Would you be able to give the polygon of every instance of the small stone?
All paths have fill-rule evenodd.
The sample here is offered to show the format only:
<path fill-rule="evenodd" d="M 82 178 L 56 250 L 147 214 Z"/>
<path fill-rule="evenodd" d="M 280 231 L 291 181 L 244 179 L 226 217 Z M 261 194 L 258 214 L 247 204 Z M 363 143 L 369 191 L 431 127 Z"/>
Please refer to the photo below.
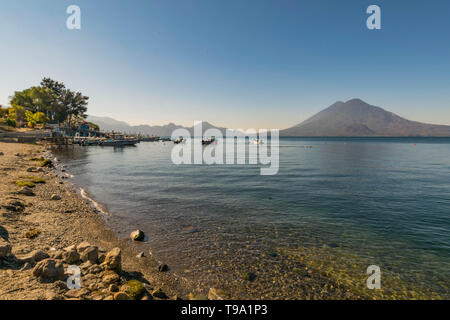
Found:
<path fill-rule="evenodd" d="M 116 300 L 132 300 L 132 298 L 125 293 L 123 292 L 118 292 L 114 294 L 113 299 Z"/>
<path fill-rule="evenodd" d="M 166 272 L 170 269 L 169 268 L 167 264 L 162 264 L 158 266 L 158 271 L 161 272 Z"/>
<path fill-rule="evenodd" d="M 118 292 L 119 290 L 118 286 L 115 284 L 110 284 L 108 290 L 111 292 Z"/>
<path fill-rule="evenodd" d="M 91 292 L 86 288 L 83 288 L 79 289 L 72 289 L 66 292 L 65 295 L 66 297 L 79 299 L 80 298 L 89 294 Z"/>
<path fill-rule="evenodd" d="M 101 264 L 105 261 L 106 255 L 102 253 L 100 255 L 99 253 L 98 259 L 98 263 Z"/>
<path fill-rule="evenodd" d="M 141 230 L 136 230 L 132 232 L 131 231 L 130 237 L 132 240 L 137 241 L 143 241 L 145 237 L 145 235 L 143 231 Z"/>
<path fill-rule="evenodd" d="M 60 250 L 52 250 L 49 252 L 49 256 L 53 259 L 63 259 L 63 254 L 64 252 Z"/>
<path fill-rule="evenodd" d="M 22 202 L 15 200 L 11 201 L 7 204 L 2 206 L 6 209 L 6 210 L 14 212 L 23 212 L 25 208 L 25 206 Z"/>
<path fill-rule="evenodd" d="M 69 246 L 63 249 L 65 251 L 71 251 L 76 250 L 76 249 L 75 245 L 70 245 L 72 246 Z"/>
<path fill-rule="evenodd" d="M 92 246 L 89 243 L 84 241 L 85 242 L 82 242 L 76 246 L 76 250 L 80 253 L 81 253 L 86 249 Z"/>
<path fill-rule="evenodd" d="M 98 259 L 98 248 L 94 246 L 91 246 L 82 251 L 81 256 L 81 260 L 84 262 L 89 261 L 94 264 L 97 263 Z"/>
<path fill-rule="evenodd" d="M 93 265 L 92 266 L 88 268 L 88 272 L 94 274 L 100 273 L 102 270 L 103 269 L 99 266 L 95 264 Z"/>
<path fill-rule="evenodd" d="M 142 258 L 145 257 L 145 256 L 144 252 L 140 252 L 136 257 L 138 258 Z"/>
<path fill-rule="evenodd" d="M 35 167 L 29 167 L 29 169 L 28 167 L 26 171 L 29 172 L 34 172 L 38 169 Z"/>
<path fill-rule="evenodd" d="M 24 187 L 18 191 L 17 190 L 17 194 L 21 195 L 30 196 L 35 196 L 35 194 L 31 188 L 27 187 Z"/>
<path fill-rule="evenodd" d="M 118 274 L 112 271 L 109 271 L 104 274 L 102 278 L 102 282 L 106 285 L 115 284 L 119 282 L 120 280 L 120 278 Z"/>
<path fill-rule="evenodd" d="M 56 201 L 61 200 L 61 196 L 54 194 L 51 196 L 51 200 Z"/>
<path fill-rule="evenodd" d="M 80 255 L 77 251 L 73 250 L 71 251 L 64 251 L 62 254 L 63 261 L 68 264 L 77 264 L 80 260 Z"/>
<path fill-rule="evenodd" d="M 85 262 L 80 265 L 80 268 L 84 270 L 85 268 L 86 270 L 89 269 L 93 264 L 89 261 Z"/>
<path fill-rule="evenodd" d="M 105 261 L 101 265 L 107 270 L 113 270 L 120 273 L 122 268 L 121 261 L 121 251 L 120 249 L 116 247 L 111 250 L 107 253 L 105 257 Z"/>
<path fill-rule="evenodd" d="M 50 259 L 46 259 L 37 263 L 33 270 L 33 275 L 37 277 L 39 277 L 45 280 L 60 280 L 64 279 L 64 267 L 62 263 L 59 263 L 54 260 Z"/>

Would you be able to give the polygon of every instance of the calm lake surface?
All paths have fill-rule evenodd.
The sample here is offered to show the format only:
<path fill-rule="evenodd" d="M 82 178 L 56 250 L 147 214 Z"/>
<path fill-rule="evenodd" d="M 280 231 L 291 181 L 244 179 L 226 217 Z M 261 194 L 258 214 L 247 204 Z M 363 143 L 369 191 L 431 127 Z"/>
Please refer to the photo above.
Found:
<path fill-rule="evenodd" d="M 174 165 L 171 161 L 172 143 L 142 142 L 135 147 L 122 148 L 102 147 L 79 147 L 57 155 L 66 163 L 73 182 L 84 189 L 94 199 L 106 207 L 110 215 L 105 217 L 107 224 L 125 239 L 133 229 L 143 229 L 148 236 L 148 241 L 138 246 L 140 251 L 151 250 L 155 258 L 168 264 L 173 272 L 187 279 L 197 288 L 221 287 L 232 292 L 234 297 L 253 298 L 313 298 L 328 297 L 325 293 L 309 295 L 298 284 L 306 282 L 301 270 L 327 270 L 320 278 L 329 277 L 364 296 L 373 293 L 366 288 L 367 268 L 371 264 L 380 266 L 385 297 L 415 297 L 415 292 L 425 292 L 425 296 L 450 298 L 450 139 L 418 138 L 280 138 L 280 172 L 273 176 L 261 176 L 258 165 Z M 247 271 L 255 272 L 256 280 L 246 285 L 241 275 Z"/>

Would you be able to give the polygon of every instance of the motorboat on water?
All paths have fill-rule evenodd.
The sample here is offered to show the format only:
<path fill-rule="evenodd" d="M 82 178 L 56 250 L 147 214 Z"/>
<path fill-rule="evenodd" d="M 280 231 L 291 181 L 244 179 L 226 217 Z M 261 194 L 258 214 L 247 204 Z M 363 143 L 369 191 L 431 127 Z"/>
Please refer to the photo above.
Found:
<path fill-rule="evenodd" d="M 102 141 L 98 144 L 101 146 L 132 146 L 136 145 L 139 141 L 136 139 L 107 139 Z"/>
<path fill-rule="evenodd" d="M 255 145 L 263 144 L 263 141 L 258 138 L 254 139 L 252 139 L 251 138 L 250 143 L 257 144 Z"/>
<path fill-rule="evenodd" d="M 208 145 L 214 142 L 215 142 L 215 138 L 213 136 L 212 138 L 208 138 L 202 139 L 202 145 Z"/>
<path fill-rule="evenodd" d="M 111 138 L 100 141 L 99 144 L 101 146 L 112 146 L 116 147 L 125 146 L 133 146 L 139 143 L 139 139 L 138 139 L 134 137 L 126 137 L 123 135 L 113 135 Z"/>

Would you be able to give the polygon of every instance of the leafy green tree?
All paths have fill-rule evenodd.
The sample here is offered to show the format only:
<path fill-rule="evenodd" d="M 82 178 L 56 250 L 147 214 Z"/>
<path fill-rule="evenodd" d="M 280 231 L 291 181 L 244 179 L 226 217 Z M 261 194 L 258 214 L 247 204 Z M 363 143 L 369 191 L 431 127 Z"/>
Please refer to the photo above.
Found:
<path fill-rule="evenodd" d="M 52 104 L 52 108 L 53 112 L 50 118 L 63 123 L 66 119 L 70 125 L 77 117 L 86 118 L 87 116 L 86 114 L 89 97 L 83 95 L 79 92 L 74 92 L 70 90 L 65 87 L 64 83 L 58 82 L 53 80 L 49 78 L 44 78 L 41 83 L 41 86 L 49 90 L 53 97 Z"/>
<path fill-rule="evenodd" d="M 8 109 L 9 115 L 8 114 L 8 119 L 14 120 L 17 122 L 15 123 L 20 123 L 26 120 L 25 111 L 25 109 L 21 106 L 15 105 Z"/>
<path fill-rule="evenodd" d="M 40 87 L 32 87 L 21 91 L 16 91 L 10 101 L 11 105 L 18 105 L 23 107 L 27 110 L 34 112 L 38 112 L 51 113 L 51 103 L 54 98 L 50 90 L 46 88 Z"/>
<path fill-rule="evenodd" d="M 0 118 L 4 118 L 6 117 L 8 113 L 8 109 L 6 108 L 2 108 L 4 107 L 0 106 Z"/>
<path fill-rule="evenodd" d="M 33 116 L 33 120 L 37 123 L 39 123 L 44 125 L 49 122 L 49 118 L 46 117 L 44 113 L 40 112 L 36 112 Z"/>
<path fill-rule="evenodd" d="M 10 101 L 12 107 L 21 106 L 25 111 L 19 110 L 17 116 L 15 108 L 12 112 L 15 114 L 8 117 L 19 122 L 26 119 L 25 110 L 34 113 L 42 113 L 41 120 L 47 119 L 47 121 L 42 121 L 44 124 L 49 121 L 62 123 L 67 121 L 69 125 L 73 125 L 73 122 L 78 118 L 85 119 L 89 97 L 85 96 L 81 93 L 72 91 L 66 88 L 65 84 L 45 77 L 41 82 L 40 86 L 36 86 L 20 91 L 16 91 Z M 28 115 L 31 118 L 27 119 L 31 126 L 35 122 L 40 122 Z"/>
<path fill-rule="evenodd" d="M 36 124 L 36 122 L 34 118 L 34 114 L 30 111 L 26 110 L 25 113 L 26 120 L 28 124 L 29 127 L 34 128 Z"/>

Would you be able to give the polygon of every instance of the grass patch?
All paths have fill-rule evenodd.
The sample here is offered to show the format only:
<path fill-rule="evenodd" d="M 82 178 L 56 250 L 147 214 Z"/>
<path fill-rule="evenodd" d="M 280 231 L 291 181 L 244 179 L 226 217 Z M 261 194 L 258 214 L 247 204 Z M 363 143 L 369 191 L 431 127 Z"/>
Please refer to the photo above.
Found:
<path fill-rule="evenodd" d="M 29 181 L 34 183 L 37 184 L 41 183 L 42 184 L 47 182 L 43 179 L 35 176 L 23 176 L 21 177 L 20 178 L 25 181 Z"/>
<path fill-rule="evenodd" d="M 34 183 L 30 181 L 21 180 L 17 180 L 16 182 L 15 180 L 15 184 L 20 187 L 27 187 L 31 188 L 35 187 L 35 183 Z"/>
<path fill-rule="evenodd" d="M 53 166 L 53 164 L 51 160 L 50 159 L 46 159 L 41 162 L 41 167 L 47 167 L 52 168 Z"/>
<path fill-rule="evenodd" d="M 32 229 L 26 232 L 25 233 L 25 237 L 29 239 L 33 239 L 37 237 L 41 232 L 40 230 L 36 229 Z"/>
<path fill-rule="evenodd" d="M 145 291 L 145 289 L 142 283 L 136 280 L 131 280 L 126 283 L 126 292 L 129 296 L 135 300 L 140 298 Z"/>

